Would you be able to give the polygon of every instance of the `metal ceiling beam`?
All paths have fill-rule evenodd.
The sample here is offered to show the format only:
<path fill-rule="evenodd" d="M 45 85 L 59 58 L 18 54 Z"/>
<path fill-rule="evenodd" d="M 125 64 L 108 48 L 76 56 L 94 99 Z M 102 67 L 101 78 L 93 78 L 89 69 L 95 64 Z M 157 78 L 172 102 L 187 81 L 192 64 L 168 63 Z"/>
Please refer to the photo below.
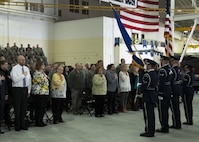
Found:
<path fill-rule="evenodd" d="M 196 2 L 196 0 L 192 0 L 192 3 L 196 10 L 198 8 Z"/>
<path fill-rule="evenodd" d="M 175 31 L 191 31 L 192 27 L 181 27 L 179 28 L 175 28 Z M 199 26 L 196 26 L 195 31 L 198 30 L 199 30 Z"/>
<path fill-rule="evenodd" d="M 181 15 L 176 15 L 173 17 L 174 21 L 179 21 L 192 20 L 199 18 L 199 14 L 179 14 Z"/>

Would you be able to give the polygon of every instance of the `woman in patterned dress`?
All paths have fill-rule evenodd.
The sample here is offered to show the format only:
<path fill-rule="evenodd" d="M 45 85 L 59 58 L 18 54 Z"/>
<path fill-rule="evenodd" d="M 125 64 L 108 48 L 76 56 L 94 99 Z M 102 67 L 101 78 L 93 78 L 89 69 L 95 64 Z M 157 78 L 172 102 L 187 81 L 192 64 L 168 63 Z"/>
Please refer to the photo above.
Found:
<path fill-rule="evenodd" d="M 35 126 L 42 127 L 48 125 L 43 122 L 43 117 L 45 113 L 47 104 L 49 97 L 49 85 L 48 78 L 44 71 L 45 67 L 44 62 L 42 61 L 37 61 L 36 66 L 36 71 L 34 73 L 32 81 L 32 93 L 34 94 L 35 104 Z"/>

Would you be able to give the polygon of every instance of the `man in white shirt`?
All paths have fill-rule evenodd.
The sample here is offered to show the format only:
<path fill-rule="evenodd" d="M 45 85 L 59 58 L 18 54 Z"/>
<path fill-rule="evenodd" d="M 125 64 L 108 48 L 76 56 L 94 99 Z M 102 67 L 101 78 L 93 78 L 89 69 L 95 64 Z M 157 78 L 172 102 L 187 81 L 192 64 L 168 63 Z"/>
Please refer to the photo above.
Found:
<path fill-rule="evenodd" d="M 26 130 L 28 129 L 25 125 L 25 119 L 27 107 L 27 100 L 31 90 L 31 77 L 29 69 L 25 65 L 25 57 L 21 55 L 20 54 L 17 58 L 17 60 L 18 64 L 13 67 L 11 71 L 12 86 L 13 104 L 15 115 L 15 130 L 18 131 L 22 130 Z"/>

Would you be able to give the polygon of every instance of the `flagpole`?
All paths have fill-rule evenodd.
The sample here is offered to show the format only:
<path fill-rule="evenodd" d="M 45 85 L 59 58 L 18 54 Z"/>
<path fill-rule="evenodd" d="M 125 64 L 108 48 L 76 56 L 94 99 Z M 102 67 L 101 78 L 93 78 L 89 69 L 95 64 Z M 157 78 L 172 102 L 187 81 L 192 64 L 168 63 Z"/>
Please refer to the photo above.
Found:
<path fill-rule="evenodd" d="M 181 63 L 186 53 L 187 48 L 191 38 L 192 38 L 192 36 L 198 23 L 198 19 L 195 19 L 194 22 L 194 24 L 191 31 L 187 40 L 184 48 L 183 47 L 183 51 L 180 58 L 179 63 Z"/>
<path fill-rule="evenodd" d="M 174 39 L 175 33 L 174 28 L 175 30 L 175 23 L 174 18 L 175 12 L 171 10 L 174 10 L 175 8 L 175 1 L 177 0 L 170 0 L 171 7 L 170 8 L 170 16 L 171 20 L 172 34 L 172 49 L 173 51 L 175 46 L 174 44 L 174 40 L 176 39 Z M 172 50 L 172 55 L 172 57 L 174 53 Z"/>

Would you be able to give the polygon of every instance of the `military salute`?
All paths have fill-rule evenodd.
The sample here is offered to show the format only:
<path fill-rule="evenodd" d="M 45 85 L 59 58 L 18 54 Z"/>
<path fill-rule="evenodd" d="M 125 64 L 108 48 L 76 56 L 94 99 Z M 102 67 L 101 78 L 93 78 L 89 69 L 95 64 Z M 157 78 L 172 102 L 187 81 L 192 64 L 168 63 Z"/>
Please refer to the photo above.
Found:
<path fill-rule="evenodd" d="M 161 65 L 162 67 L 160 68 L 158 73 L 159 77 L 158 93 L 158 97 L 159 101 L 158 104 L 159 116 L 161 127 L 161 128 L 156 130 L 156 132 L 167 133 L 169 132 L 168 116 L 168 112 L 170 104 L 171 96 L 172 98 L 172 93 L 171 82 L 173 74 L 171 69 L 169 65 L 169 58 L 165 56 L 161 56 Z"/>
<path fill-rule="evenodd" d="M 143 111 L 145 123 L 145 132 L 140 134 L 140 136 L 147 137 L 154 137 L 155 129 L 155 116 L 154 109 L 155 105 L 157 102 L 157 96 L 158 94 L 157 89 L 158 79 L 158 75 L 154 68 L 157 64 L 156 62 L 148 59 L 146 59 L 145 62 L 147 69 L 147 70 L 144 74 L 142 79 L 142 83 L 141 88 L 143 95 Z"/>
<path fill-rule="evenodd" d="M 193 72 L 193 66 L 189 65 L 191 64 L 187 64 L 184 66 L 185 74 L 183 78 L 183 98 L 185 113 L 185 115 L 187 122 L 185 122 L 182 124 L 189 125 L 193 125 L 193 108 L 192 103 L 194 95 L 193 83 L 195 79 L 195 76 Z"/>
<path fill-rule="evenodd" d="M 170 61 L 172 68 L 173 76 L 172 85 L 171 83 L 172 89 L 173 94 L 172 92 L 173 97 L 172 97 L 170 106 L 172 113 L 172 126 L 170 126 L 170 128 L 177 129 L 181 129 L 181 123 L 180 114 L 179 101 L 179 97 L 182 96 L 182 77 L 181 70 L 179 66 L 179 58 L 175 56 L 174 56 L 172 57 L 171 57 Z"/>

